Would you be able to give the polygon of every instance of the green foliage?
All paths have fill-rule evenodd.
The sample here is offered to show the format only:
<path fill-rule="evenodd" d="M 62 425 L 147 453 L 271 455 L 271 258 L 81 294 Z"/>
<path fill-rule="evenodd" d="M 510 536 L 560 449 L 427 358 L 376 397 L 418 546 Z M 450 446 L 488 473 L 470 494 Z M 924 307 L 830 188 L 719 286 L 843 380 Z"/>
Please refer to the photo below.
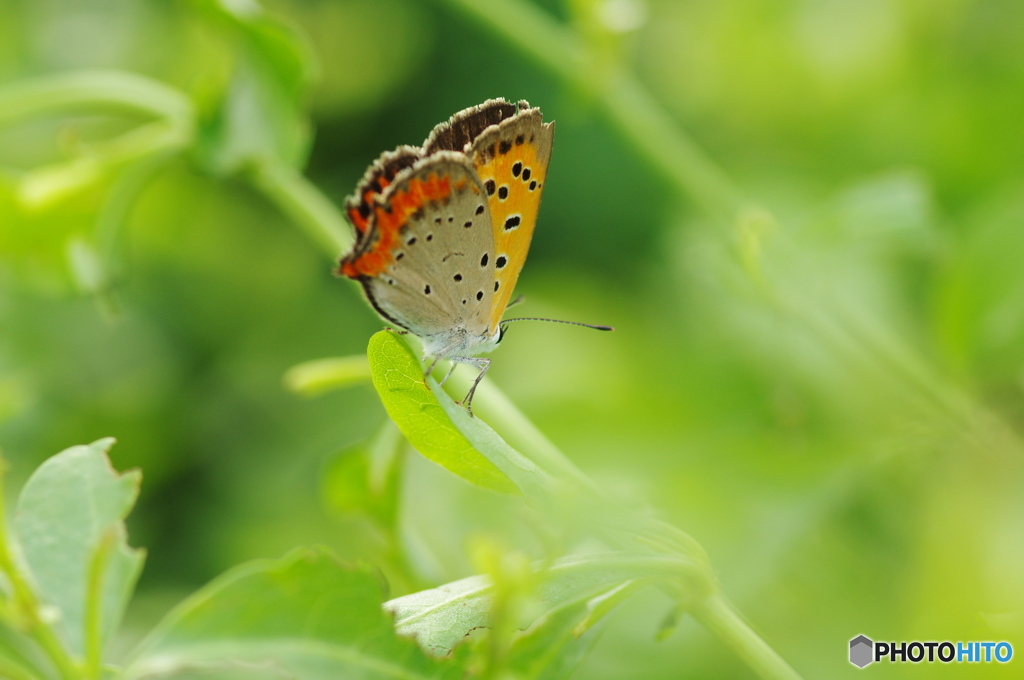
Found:
<path fill-rule="evenodd" d="M 306 109 L 307 90 L 312 74 L 313 57 L 301 36 L 283 20 L 268 13 L 255 1 L 197 0 L 197 5 L 229 35 L 233 48 L 234 56 L 229 83 L 200 128 L 197 151 L 203 165 L 218 174 L 231 174 L 254 164 L 271 162 L 300 167 L 305 161 L 311 139 Z"/>
<path fill-rule="evenodd" d="M 109 677 L 139 678 L 262 668 L 303 678 L 448 678 L 518 667 L 527 677 L 547 677 L 574 664 L 589 641 L 577 641 L 608 610 L 607 602 L 644 584 L 661 583 L 700 595 L 701 572 L 686 558 L 623 552 L 579 555 L 536 566 L 514 562 L 480 575 L 382 603 L 382 581 L 371 569 L 344 566 L 325 549 L 299 549 L 281 559 L 256 561 L 234 568 L 180 603 L 137 645 L 120 668 L 105 657 L 104 642 L 115 632 L 142 565 L 142 551 L 128 549 L 123 522 L 138 494 L 140 475 L 114 473 L 106 455 L 114 440 L 106 438 L 91 445 L 74 447 L 46 461 L 26 484 L 19 497 L 13 535 L 0 534 L 0 574 L 11 587 L 0 595 L 0 669 L 14 678 L 50 678 L 49 662 L 64 679 Z M 494 644 L 472 644 L 451 654 L 473 631 L 488 628 L 504 642 L 497 658 Z M 378 448 L 394 448 L 394 436 L 386 436 Z M 423 651 L 448 660 L 434 661 Z"/>
<path fill-rule="evenodd" d="M 52 675 L 36 661 L 43 646 L 63 678 L 99 678 L 102 671 L 126 678 L 174 676 L 193 670 L 209 671 L 265 666 L 306 678 L 443 678 L 444 667 L 426 658 L 412 641 L 397 637 L 390 619 L 381 608 L 381 582 L 370 570 L 345 567 L 323 549 L 301 549 L 277 561 L 266 560 L 239 566 L 184 601 L 132 652 L 125 668 L 120 671 L 102 661 L 104 642 L 115 631 L 142 564 L 142 552 L 128 548 L 122 521 L 137 497 L 139 473 L 117 476 L 105 455 L 114 441 L 106 438 L 91 445 L 74 447 L 46 461 L 26 484 L 18 499 L 14 536 L 0 535 L 0 573 L 11 587 L 0 595 L 0 649 L 5 650 L 0 670 L 13 678 L 48 678 Z M 22 554 L 24 566 L 11 557 Z"/>
<path fill-rule="evenodd" d="M 328 509 L 340 514 L 351 513 L 365 513 L 377 520 L 381 526 L 390 529 L 397 520 L 397 506 L 399 498 L 402 453 L 407 444 L 399 431 L 389 420 L 382 426 L 377 434 L 367 441 L 348 448 L 335 455 L 326 467 L 323 476 L 324 501 Z"/>
<path fill-rule="evenodd" d="M 683 559 L 620 553 L 598 553 L 561 559 L 532 573 L 538 581 L 529 589 L 530 604 L 525 608 L 526 620 L 515 621 L 515 627 L 525 630 L 539 621 L 544 625 L 566 625 L 566 617 L 571 618 L 574 635 L 579 636 L 599 618 L 588 615 L 606 596 L 638 580 L 643 582 L 683 580 L 693 565 Z M 503 583 L 487 576 L 475 576 L 436 588 L 416 593 L 389 601 L 383 606 L 395 615 L 395 626 L 399 633 L 414 636 L 425 649 L 438 656 L 448 655 L 468 632 L 492 625 L 496 592 L 501 590 Z"/>
<path fill-rule="evenodd" d="M 812 3 L 565 0 L 559 8 L 536 0 L 274 0 L 272 13 L 253 0 L 127 0 L 115 3 L 0 3 L 0 436 L 13 487 L 29 477 L 9 522 L 0 522 L 0 677 L 14 680 L 137 677 L 418 677 L 557 678 L 794 677 L 751 626 L 809 677 L 842 677 L 844 644 L 856 631 L 893 639 L 1019 639 L 1024 601 L 1020 577 L 1024 295 L 1019 110 L 1022 4 L 955 0 Z M 518 325 L 503 344 L 469 414 L 424 374 L 409 338 L 374 333 L 380 326 L 353 288 L 330 277 L 331 262 L 354 238 L 337 205 L 375 155 L 416 140 L 452 112 L 492 96 L 528 99 L 558 122 L 559 138 L 530 259 L 519 286 L 537 316 L 613 323 L 616 334 L 580 334 L 554 324 Z M 117 432 L 116 467 L 146 470 L 143 500 L 128 526 L 152 556 L 119 627 L 141 560 L 122 527 L 138 479 L 110 471 L 102 441 L 40 464 L 39 454 L 100 433 Z M 949 676 L 1002 677 L 1005 667 L 947 668 Z M 395 633 L 383 596 L 426 653 Z M 462 398 L 474 373 L 455 371 L 448 392 Z M 728 592 L 751 620 L 750 627 L 719 592 Z"/>
<path fill-rule="evenodd" d="M 118 476 L 111 468 L 106 455 L 115 440 L 103 439 L 87 446 L 72 447 L 45 462 L 27 482 L 18 499 L 14 526 L 24 559 L 42 606 L 55 608 L 57 621 L 55 627 L 72 655 L 82 658 L 98 659 L 107 641 L 116 630 L 143 564 L 143 552 L 128 547 L 123 521 L 137 498 L 141 476 L 137 471 Z"/>
<path fill-rule="evenodd" d="M 370 570 L 346 568 L 324 550 L 301 549 L 277 561 L 261 561 L 234 568 L 178 605 L 138 648 L 124 673 L 127 678 L 144 678 L 156 673 L 174 674 L 190 669 L 207 671 L 219 668 L 264 667 L 308 679 L 351 677 L 371 679 L 442 677 L 443 667 L 424 656 L 414 642 L 397 637 L 388 616 L 381 610 L 381 583 Z"/>
<path fill-rule="evenodd" d="M 456 409 L 450 398 L 435 387 L 429 388 L 421 365 L 408 345 L 396 333 L 381 331 L 371 338 L 368 350 L 374 384 L 389 415 L 409 442 L 426 457 L 472 483 L 503 493 L 513 493 L 527 485 L 537 485 L 540 471 L 510 449 L 484 424 L 478 421 L 468 422 L 469 416 Z M 462 429 L 451 421 L 453 416 L 463 416 Z"/>

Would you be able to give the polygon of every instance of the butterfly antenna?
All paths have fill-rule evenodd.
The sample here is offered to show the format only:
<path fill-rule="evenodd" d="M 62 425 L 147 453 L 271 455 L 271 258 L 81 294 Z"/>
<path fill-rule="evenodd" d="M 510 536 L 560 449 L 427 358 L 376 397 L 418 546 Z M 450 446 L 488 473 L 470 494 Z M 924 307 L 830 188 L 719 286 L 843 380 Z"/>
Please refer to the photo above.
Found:
<path fill-rule="evenodd" d="M 579 322 L 546 318 L 536 317 L 521 317 L 517 318 L 507 319 L 500 322 L 503 325 L 511 322 L 531 320 L 532 321 L 542 321 L 566 324 L 580 326 L 603 331 L 613 331 L 614 327 L 603 325 L 596 325 Z"/>

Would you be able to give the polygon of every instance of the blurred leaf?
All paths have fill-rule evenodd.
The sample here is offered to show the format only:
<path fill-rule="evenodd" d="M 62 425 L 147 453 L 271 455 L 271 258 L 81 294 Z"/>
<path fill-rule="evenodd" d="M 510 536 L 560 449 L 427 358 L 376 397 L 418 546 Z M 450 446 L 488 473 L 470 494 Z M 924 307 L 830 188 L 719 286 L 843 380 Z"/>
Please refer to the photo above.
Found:
<path fill-rule="evenodd" d="M 412 445 L 424 456 L 473 484 L 499 492 L 511 494 L 517 492 L 517 486 L 501 467 L 519 457 L 492 430 L 457 406 L 440 390 L 431 390 L 426 384 L 422 367 L 410 348 L 395 332 L 381 331 L 371 337 L 368 350 L 373 382 L 389 415 Z M 523 479 L 540 478 L 540 472 L 524 461 L 517 476 Z M 486 455 L 473 443 L 490 438 L 491 447 Z M 455 407 L 465 419 L 457 425 L 452 421 Z M 473 431 L 473 442 L 465 434 L 467 430 Z"/>
<path fill-rule="evenodd" d="M 311 139 L 310 124 L 305 111 L 307 91 L 312 75 L 314 58 L 302 36 L 284 20 L 266 13 L 259 4 L 251 0 L 194 0 L 199 8 L 234 39 L 235 61 L 233 73 L 222 98 L 201 124 L 198 152 L 202 163 L 215 174 L 231 174 L 253 163 L 280 162 L 299 168 L 305 161 Z"/>
<path fill-rule="evenodd" d="M 568 678 L 588 653 L 598 638 L 598 633 L 580 634 L 579 623 L 586 615 L 587 603 L 573 601 L 547 612 L 513 640 L 505 659 L 507 668 L 518 676 L 539 680 L 558 680 Z"/>
<path fill-rule="evenodd" d="M 866 178 L 843 189 L 835 199 L 834 218 L 840 230 L 854 243 L 869 241 L 887 251 L 920 250 L 932 244 L 935 236 L 932 191 L 927 179 L 916 172 L 900 170 Z"/>
<path fill-rule="evenodd" d="M 28 388 L 23 378 L 5 376 L 0 378 L 0 424 L 16 416 L 26 408 L 31 400 Z"/>
<path fill-rule="evenodd" d="M 956 240 L 954 257 L 950 257 L 939 283 L 934 307 L 939 337 L 948 360 L 960 371 L 1002 390 L 1001 402 L 1015 391 L 1004 386 L 1020 380 L 1020 368 L 1024 355 L 1024 282 L 1020 264 L 1024 255 L 1024 204 L 1021 198 L 1024 193 L 1018 184 L 1005 191 L 998 192 L 968 218 L 966 231 Z"/>
<path fill-rule="evenodd" d="M 54 205 L 108 182 L 127 166 L 130 172 L 137 172 L 131 166 L 147 169 L 143 174 L 148 180 L 148 169 L 192 143 L 193 133 L 189 120 L 169 119 L 146 123 L 118 136 L 90 146 L 81 151 L 81 155 L 66 161 L 45 166 L 26 173 L 21 179 L 17 191 L 17 199 L 26 210 L 37 212 L 52 209 Z M 142 188 L 142 182 L 128 181 L 132 198 Z"/>
<path fill-rule="evenodd" d="M 5 623 L 0 622 L 0 677 L 5 678 L 49 678 L 53 674 L 48 670 L 48 665 L 37 648 L 26 636 L 16 633 L 6 627 Z"/>
<path fill-rule="evenodd" d="M 18 200 L 28 211 L 45 210 L 55 203 L 92 188 L 107 176 L 107 169 L 102 160 L 94 157 L 80 157 L 68 162 L 46 166 L 27 173 L 19 184 L 17 196 Z"/>
<path fill-rule="evenodd" d="M 585 615 L 574 628 L 574 632 L 578 637 L 594 626 L 616 607 L 638 591 L 648 586 L 650 581 L 643 579 L 637 579 L 631 581 L 627 581 L 612 589 L 597 595 L 586 602 L 585 609 Z"/>
<path fill-rule="evenodd" d="M 67 243 L 67 256 L 71 272 L 77 285 L 84 293 L 96 293 L 102 288 L 106 278 L 99 255 L 92 244 L 80 237 L 72 237 Z"/>
<path fill-rule="evenodd" d="M 142 644 L 126 669 L 126 678 L 176 674 L 193 668 L 214 671 L 258 665 L 273 669 L 278 675 L 309 680 L 347 678 L 379 679 L 390 678 L 434 678 L 460 672 L 452 665 L 445 666 L 426 657 L 413 642 L 398 637 L 387 615 L 381 609 L 381 583 L 369 570 L 344 567 L 322 548 L 298 550 L 279 560 L 251 562 L 231 570 L 181 603 Z"/>
<path fill-rule="evenodd" d="M 596 596 L 618 588 L 623 584 L 638 579 L 653 578 L 682 583 L 693 569 L 693 563 L 679 558 L 635 555 L 624 553 L 607 553 L 566 557 L 554 562 L 551 567 L 540 572 L 540 584 L 534 595 L 538 603 L 533 620 L 541 618 L 545 613 L 576 602 L 582 605 L 573 628 L 587 617 L 586 603 Z M 385 608 L 395 614 L 396 629 L 403 634 L 415 636 L 420 645 L 432 654 L 444 656 L 470 631 L 490 625 L 495 586 L 489 577 L 473 576 L 432 589 L 411 594 L 385 603 Z M 521 621 L 518 626 L 526 629 L 533 621 Z"/>
<path fill-rule="evenodd" d="M 668 639 L 678 628 L 682 611 L 680 607 L 672 607 L 666 614 L 662 620 L 655 635 L 656 641 L 662 641 Z"/>
<path fill-rule="evenodd" d="M 327 358 L 305 362 L 294 366 L 285 373 L 284 379 L 285 387 L 294 392 L 311 396 L 338 389 L 342 389 L 369 381 L 371 376 L 369 364 L 365 355 L 356 355 L 347 357 Z"/>
<path fill-rule="evenodd" d="M 5 84 L 0 90 L 0 125 L 7 125 L 22 120 L 36 119 L 63 109 L 69 110 L 92 109 L 133 112 L 180 122 L 187 126 L 192 117 L 192 105 L 182 92 L 159 81 L 128 72 L 96 70 L 78 70 L 47 75 Z"/>
<path fill-rule="evenodd" d="M 136 470 L 120 475 L 113 471 L 106 454 L 115 441 L 109 437 L 85 446 L 74 446 L 45 461 L 28 480 L 18 499 L 15 526 L 25 559 L 42 600 L 59 612 L 59 619 L 54 625 L 74 654 L 84 655 L 88 649 L 102 649 L 103 642 L 116 630 L 143 563 L 143 551 L 128 548 L 123 521 L 137 497 L 141 475 Z"/>
<path fill-rule="evenodd" d="M 326 503 L 332 510 L 344 513 L 359 512 L 371 515 L 387 528 L 394 524 L 397 509 L 399 464 L 401 460 L 400 453 L 406 442 L 392 421 L 387 420 L 377 433 L 369 440 L 344 450 L 330 461 L 323 477 L 323 491 Z"/>

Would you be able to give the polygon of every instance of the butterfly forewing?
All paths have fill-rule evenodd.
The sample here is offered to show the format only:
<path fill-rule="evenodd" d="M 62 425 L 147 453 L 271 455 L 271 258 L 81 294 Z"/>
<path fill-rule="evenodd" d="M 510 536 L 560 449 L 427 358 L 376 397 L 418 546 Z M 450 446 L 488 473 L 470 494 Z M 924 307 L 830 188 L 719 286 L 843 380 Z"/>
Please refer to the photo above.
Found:
<path fill-rule="evenodd" d="M 345 260 L 351 268 L 361 273 L 360 279 L 372 304 L 387 318 L 420 336 L 443 335 L 462 328 L 477 336 L 487 331 L 494 293 L 494 236 L 485 193 L 467 159 L 461 154 L 438 152 L 398 175 L 377 201 L 364 248 Z"/>
<path fill-rule="evenodd" d="M 502 99 L 490 99 L 477 106 L 465 109 L 452 116 L 449 120 L 436 126 L 423 145 L 424 154 L 428 155 L 441 150 L 462 152 L 488 128 L 514 116 L 521 111 L 530 108 L 527 102 L 510 103 Z"/>
<path fill-rule="evenodd" d="M 395 179 L 401 171 L 414 165 L 421 157 L 421 149 L 410 146 L 401 146 L 392 151 L 383 153 L 366 171 L 355 192 L 345 201 L 346 217 L 355 229 L 357 242 L 361 241 L 366 234 L 375 201 Z"/>
<path fill-rule="evenodd" d="M 488 329 L 495 329 L 504 313 L 527 255 L 536 221 L 550 157 L 554 127 L 553 123 L 545 124 L 539 109 L 527 109 L 487 130 L 474 141 L 468 154 L 487 197 L 495 243 L 494 268 L 494 297 L 488 320 Z"/>

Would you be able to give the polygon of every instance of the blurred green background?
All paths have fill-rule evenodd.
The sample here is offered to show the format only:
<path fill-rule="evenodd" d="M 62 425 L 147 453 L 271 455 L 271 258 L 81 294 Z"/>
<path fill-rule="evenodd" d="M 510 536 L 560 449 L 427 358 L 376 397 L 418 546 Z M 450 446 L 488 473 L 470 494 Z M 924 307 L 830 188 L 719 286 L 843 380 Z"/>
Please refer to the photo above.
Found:
<path fill-rule="evenodd" d="M 535 5 L 579 35 L 594 68 L 571 83 L 460 11 L 458 2 L 407 0 L 277 0 L 265 4 L 307 34 L 319 65 L 309 101 L 315 134 L 306 173 L 331 198 L 340 202 L 380 151 L 423 139 L 435 123 L 488 97 L 526 98 L 559 123 L 550 176 L 529 262 L 520 281 L 524 314 L 613 324 L 614 335 L 543 324 L 513 326 L 488 374 L 550 438 L 618 500 L 652 508 L 705 545 L 727 592 L 764 638 L 806 678 L 858 673 L 846 660 L 848 640 L 861 632 L 876 640 L 1009 640 L 1024 654 L 1024 190 L 1024 4 L 1014 0 L 550 0 Z M 336 279 L 323 252 L 246 181 L 212 177 L 187 153 L 160 170 L 133 205 L 119 243 L 124 262 L 115 311 L 77 286 L 68 245 L 91 234 L 115 174 L 61 200 L 33 206 L 18 198 L 27 173 L 134 127 L 137 119 L 89 112 L 0 126 L 0 444 L 15 486 L 44 458 L 72 445 L 115 435 L 114 464 L 144 470 L 142 500 L 129 521 L 132 542 L 150 553 L 129 620 L 146 626 L 184 594 L 240 561 L 316 542 L 394 573 L 393 595 L 472 574 L 467 545 L 484 534 L 529 552 L 537 548 L 537 519 L 414 456 L 407 460 L 395 546 L 373 521 L 347 507 L 331 483 L 342 452 L 373 435 L 386 416 L 368 385 L 307 400 L 282 387 L 283 372 L 303 360 L 360 353 L 380 323 L 350 282 Z M 164 81 L 205 102 L 230 77 L 229 47 L 193 4 L 140 0 L 0 0 L 0 83 L 80 68 L 123 69 Z M 750 672 L 711 635 L 688 621 L 668 641 L 653 640 L 669 603 L 651 591 L 619 610 L 575 678 L 747 678 Z M 759 209 L 725 221 L 709 217 L 673 179 L 650 165 L 622 124 L 646 135 L 645 121 L 614 121 L 588 86 L 628 70 Z M 1013 666 L 916 668 L 955 677 L 1012 677 Z M 908 669 L 877 665 L 877 677 L 894 677 Z M 529 44 L 526 27 L 505 27 Z"/>

